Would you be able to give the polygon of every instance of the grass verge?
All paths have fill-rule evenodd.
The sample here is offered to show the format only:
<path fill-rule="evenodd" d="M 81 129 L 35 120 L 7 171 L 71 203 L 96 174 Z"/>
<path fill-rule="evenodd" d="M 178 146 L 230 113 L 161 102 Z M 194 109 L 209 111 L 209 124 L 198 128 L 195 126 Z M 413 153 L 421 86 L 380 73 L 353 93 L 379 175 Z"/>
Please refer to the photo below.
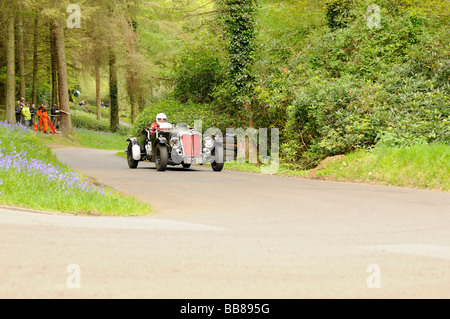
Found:
<path fill-rule="evenodd" d="M 126 145 L 126 137 L 119 134 L 115 134 L 107 132 L 94 131 L 85 129 L 81 129 L 75 128 L 71 134 L 44 134 L 38 133 L 37 136 L 40 142 L 53 148 L 60 147 L 82 147 L 107 150 L 118 150 L 125 149 Z"/>
<path fill-rule="evenodd" d="M 0 122 L 0 204 L 16 206 L 39 210 L 88 215 L 135 216 L 151 214 L 151 207 L 134 198 L 122 194 L 111 188 L 96 184 L 91 180 L 72 171 L 63 164 L 59 162 L 48 146 L 43 144 L 40 137 L 23 126 Z"/>
<path fill-rule="evenodd" d="M 419 145 L 397 148 L 378 148 L 371 151 L 363 151 L 352 153 L 346 156 L 337 157 L 331 160 L 325 161 L 316 169 L 308 173 L 306 177 L 329 179 L 339 181 L 346 181 L 404 187 L 445 191 L 450 191 L 450 146 L 443 144 L 431 144 L 427 145 Z"/>

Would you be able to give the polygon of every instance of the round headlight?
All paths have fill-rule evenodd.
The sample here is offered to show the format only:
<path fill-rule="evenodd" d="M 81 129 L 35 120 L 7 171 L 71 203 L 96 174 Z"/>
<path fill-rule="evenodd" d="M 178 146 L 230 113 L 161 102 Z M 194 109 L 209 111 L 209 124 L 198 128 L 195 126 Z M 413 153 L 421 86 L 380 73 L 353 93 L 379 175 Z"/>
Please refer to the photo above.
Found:
<path fill-rule="evenodd" d="M 180 144 L 180 142 L 178 138 L 172 138 L 170 142 L 171 147 L 174 148 L 178 148 Z"/>
<path fill-rule="evenodd" d="M 204 140 L 205 147 L 210 148 L 212 148 L 214 145 L 214 140 L 210 137 L 206 137 Z"/>

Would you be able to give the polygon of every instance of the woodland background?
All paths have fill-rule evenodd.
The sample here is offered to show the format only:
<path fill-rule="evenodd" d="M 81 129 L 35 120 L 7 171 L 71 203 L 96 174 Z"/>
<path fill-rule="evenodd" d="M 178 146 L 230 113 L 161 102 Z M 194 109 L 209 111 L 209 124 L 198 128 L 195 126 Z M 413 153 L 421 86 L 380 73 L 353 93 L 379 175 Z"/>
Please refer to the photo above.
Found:
<path fill-rule="evenodd" d="M 6 120 L 13 121 L 13 108 L 16 100 L 23 96 L 34 104 L 57 104 L 64 112 L 61 118 L 61 131 L 70 132 L 74 126 L 86 125 L 87 120 L 77 117 L 78 101 L 69 95 L 69 90 L 80 90 L 82 99 L 97 107 L 93 127 L 106 118 L 108 122 L 107 129 L 113 132 L 120 131 L 120 120 L 132 123 L 131 136 L 148 125 L 158 112 L 165 112 L 172 123 L 203 120 L 204 128 L 216 127 L 224 131 L 230 127 L 279 128 L 281 135 L 281 152 L 284 160 L 310 169 L 325 158 L 357 150 L 388 146 L 396 147 L 436 143 L 450 144 L 450 116 L 449 1 L 381 0 L 280 1 L 274 0 L 227 0 L 119 1 L 81 0 L 74 3 L 80 7 L 80 28 L 69 28 L 67 21 L 75 11 L 67 12 L 70 1 L 35 0 L 0 0 L 0 108 L 4 110 Z M 380 22 L 373 28 L 373 11 L 367 10 L 373 3 L 380 8 Z M 109 105 L 108 109 L 100 107 L 101 102 Z"/>

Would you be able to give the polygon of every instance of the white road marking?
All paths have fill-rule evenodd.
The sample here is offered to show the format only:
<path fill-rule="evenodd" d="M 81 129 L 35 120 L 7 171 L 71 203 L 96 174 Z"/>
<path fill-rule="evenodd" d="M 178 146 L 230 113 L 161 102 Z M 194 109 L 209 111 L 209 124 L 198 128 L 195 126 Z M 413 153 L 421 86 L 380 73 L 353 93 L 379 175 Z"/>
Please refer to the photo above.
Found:
<path fill-rule="evenodd" d="M 394 253 L 414 255 L 443 259 L 450 260 L 450 246 L 443 246 L 420 244 L 404 244 L 400 245 L 390 245 L 368 246 L 363 246 L 359 248 Z"/>

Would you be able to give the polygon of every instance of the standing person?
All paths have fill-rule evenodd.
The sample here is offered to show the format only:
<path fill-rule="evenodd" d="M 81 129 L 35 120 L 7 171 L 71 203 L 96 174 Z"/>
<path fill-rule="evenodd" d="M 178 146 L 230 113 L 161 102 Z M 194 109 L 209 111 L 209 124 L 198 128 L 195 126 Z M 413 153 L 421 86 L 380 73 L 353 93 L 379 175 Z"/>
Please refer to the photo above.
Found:
<path fill-rule="evenodd" d="M 52 104 L 54 105 L 51 108 L 51 121 L 54 127 L 56 127 L 56 122 L 57 112 L 57 108 L 56 104 Z"/>
<path fill-rule="evenodd" d="M 56 108 L 56 124 L 54 126 L 56 130 L 59 129 L 60 125 L 61 113 L 60 108 L 56 105 L 55 104 Z"/>
<path fill-rule="evenodd" d="M 20 100 L 18 100 L 16 106 L 15 105 L 16 121 L 18 123 L 20 123 L 21 118 L 22 104 Z"/>
<path fill-rule="evenodd" d="M 35 104 L 32 104 L 30 110 L 31 116 L 31 120 L 32 126 L 35 122 L 35 118 L 37 113 L 37 108 L 36 110 Z"/>
<path fill-rule="evenodd" d="M 23 96 L 21 99 L 21 108 L 23 108 L 26 104 L 25 98 Z M 20 122 L 23 123 L 24 121 L 22 113 L 20 113 Z"/>
<path fill-rule="evenodd" d="M 24 123 L 27 127 L 31 127 L 31 118 L 30 103 L 27 103 L 26 105 L 22 107 L 21 113 L 23 117 Z"/>
<path fill-rule="evenodd" d="M 44 133 L 48 134 L 48 122 L 49 118 L 48 111 L 48 106 L 41 104 L 43 106 L 38 109 L 39 121 L 39 131 L 43 130 L 44 132 Z"/>
<path fill-rule="evenodd" d="M 41 131 L 42 129 L 42 124 L 43 126 L 42 120 L 43 122 L 42 115 L 43 109 L 42 104 L 41 104 L 38 109 L 37 112 L 38 118 L 39 120 L 38 131 Z"/>
<path fill-rule="evenodd" d="M 41 118 L 42 116 L 43 106 L 42 102 L 37 110 L 38 120 L 39 123 L 38 128 L 39 131 L 43 130 L 42 129 L 42 123 L 43 125 Z"/>
<path fill-rule="evenodd" d="M 49 120 L 48 106 L 44 105 L 43 112 L 42 110 L 43 125 L 43 129 L 45 134 L 49 134 L 48 132 L 49 124 L 48 126 Z"/>

